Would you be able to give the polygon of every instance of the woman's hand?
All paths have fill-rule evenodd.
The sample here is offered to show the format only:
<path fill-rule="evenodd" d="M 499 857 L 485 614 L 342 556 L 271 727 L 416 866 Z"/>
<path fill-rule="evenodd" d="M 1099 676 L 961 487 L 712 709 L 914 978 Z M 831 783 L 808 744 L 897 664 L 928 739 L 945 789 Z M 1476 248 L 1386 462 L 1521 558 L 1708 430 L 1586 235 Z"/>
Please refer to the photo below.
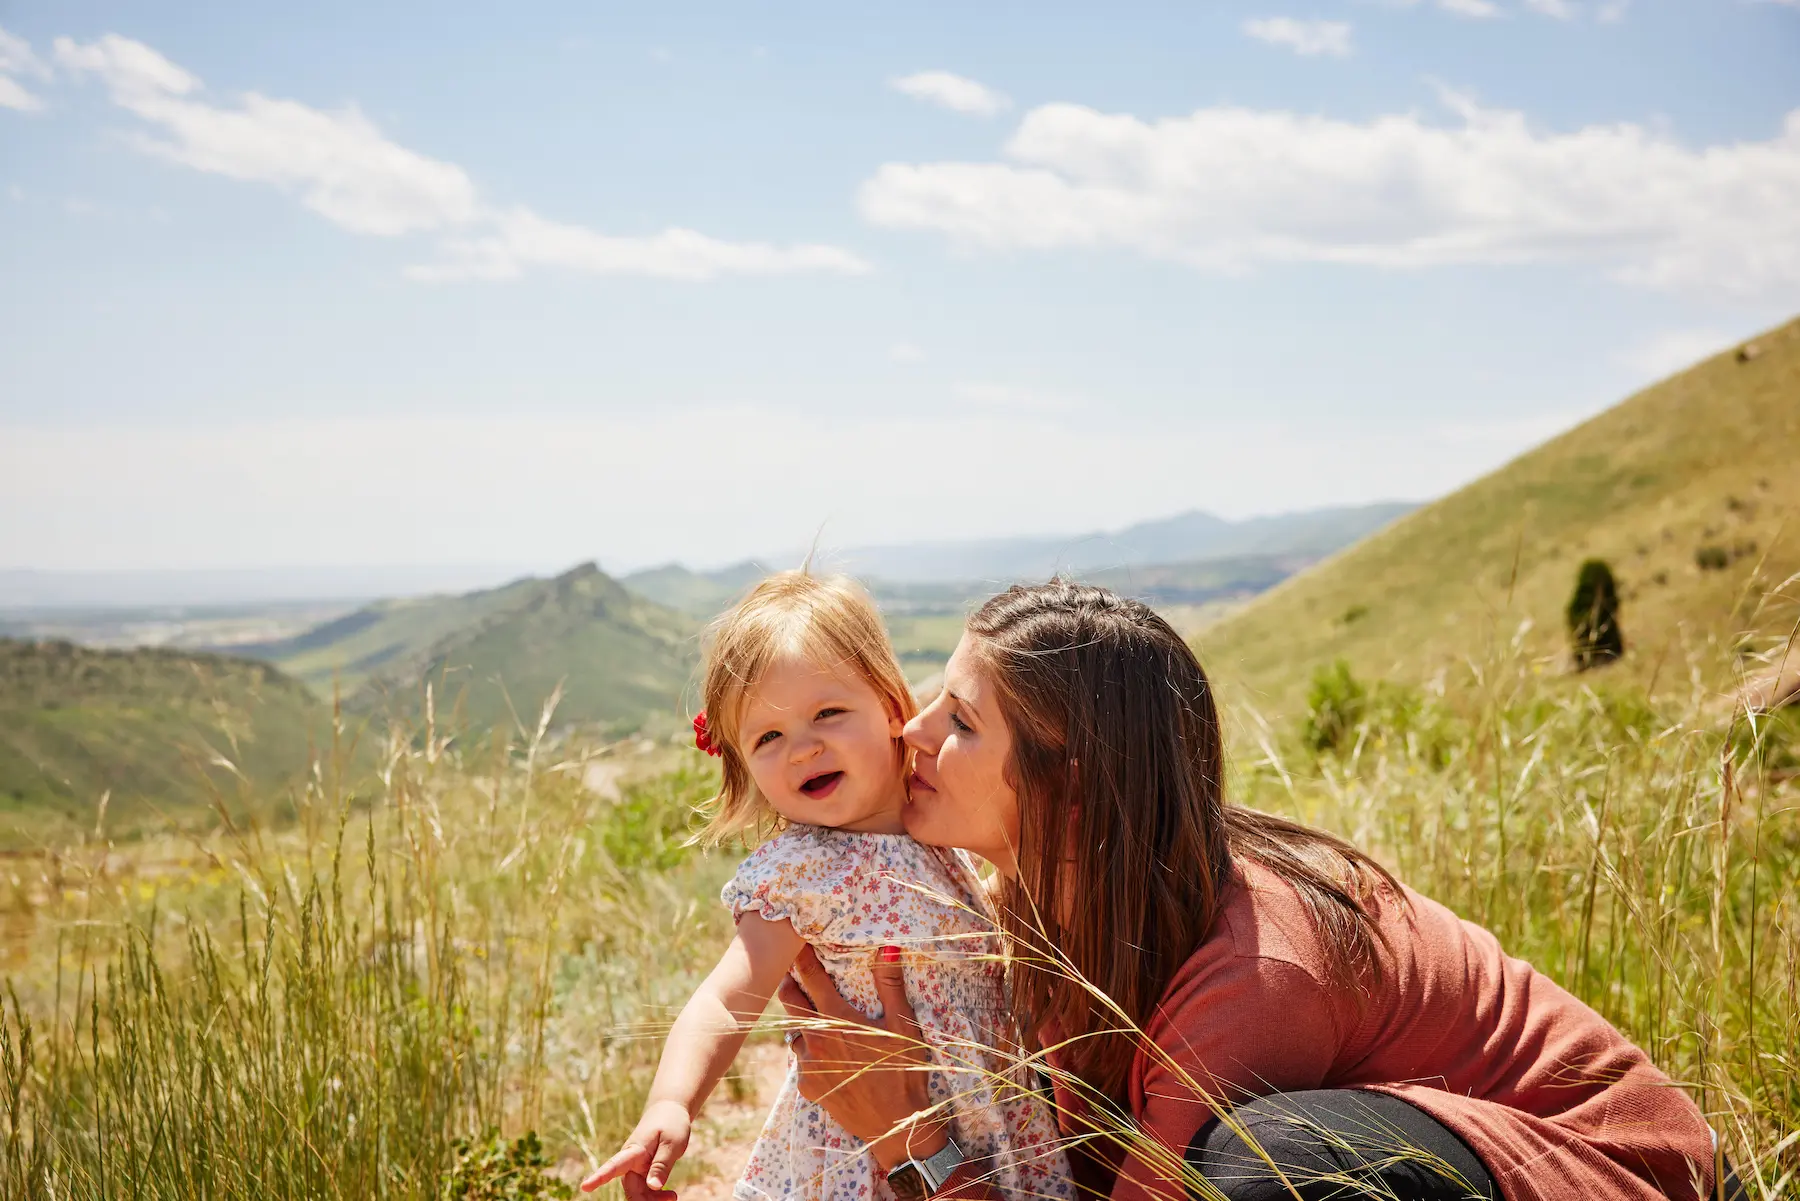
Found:
<path fill-rule="evenodd" d="M 800 983 L 786 978 L 776 994 L 792 1021 L 803 1025 L 791 1042 L 798 1061 L 800 1095 L 821 1105 L 847 1131 L 869 1144 L 877 1164 L 885 1171 L 908 1158 L 922 1158 L 942 1149 L 948 1138 L 948 1115 L 918 1116 L 930 1106 L 928 1079 L 932 1058 L 906 997 L 899 947 L 882 947 L 872 971 L 885 1016 L 874 1024 L 845 1001 L 810 946 L 806 946 L 793 964 Z"/>
<path fill-rule="evenodd" d="M 622 1178 L 628 1201 L 674 1201 L 675 1194 L 665 1188 L 672 1168 L 686 1150 L 691 1134 L 691 1117 L 681 1105 L 671 1101 L 661 1101 L 650 1104 L 623 1147 L 580 1184 L 583 1192 L 589 1192 L 614 1179 Z"/>

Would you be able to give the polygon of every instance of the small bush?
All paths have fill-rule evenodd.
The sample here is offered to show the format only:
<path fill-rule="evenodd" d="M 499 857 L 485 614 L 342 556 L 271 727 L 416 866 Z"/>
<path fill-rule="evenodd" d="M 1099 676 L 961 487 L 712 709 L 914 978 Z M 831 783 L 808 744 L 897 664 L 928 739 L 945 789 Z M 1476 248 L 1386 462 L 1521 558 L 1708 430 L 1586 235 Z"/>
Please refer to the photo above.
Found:
<path fill-rule="evenodd" d="M 549 1175 L 546 1170 L 551 1165 L 534 1130 L 509 1143 L 491 1127 L 480 1140 L 464 1138 L 455 1140 L 456 1161 L 445 1181 L 441 1195 L 442 1201 L 533 1201 L 542 1198 L 568 1199 L 574 1195 L 569 1185 Z"/>
<path fill-rule="evenodd" d="M 1566 615 L 1575 667 L 1583 671 L 1615 661 L 1624 654 L 1624 641 L 1619 622 L 1619 593 L 1611 570 L 1603 560 L 1589 559 L 1580 566 L 1574 591 L 1568 603 Z"/>
<path fill-rule="evenodd" d="M 1355 677 L 1347 662 L 1341 659 L 1316 670 L 1309 694 L 1308 710 L 1301 726 L 1301 741 L 1313 755 L 1347 752 L 1364 741 L 1379 745 L 1391 742 L 1404 743 L 1419 761 L 1441 767 L 1452 742 L 1462 735 L 1446 712 L 1416 689 L 1380 679 L 1368 686 Z"/>
<path fill-rule="evenodd" d="M 1714 544 L 1698 547 L 1695 552 L 1695 564 L 1702 571 L 1722 571 L 1730 564 L 1730 553 L 1722 546 Z"/>
<path fill-rule="evenodd" d="M 1363 721 L 1368 709 L 1368 691 L 1354 676 L 1347 661 L 1341 658 L 1316 671 L 1308 695 L 1308 709 L 1303 728 L 1303 738 L 1307 747 L 1315 753 L 1339 749 L 1352 740 L 1353 733 Z"/>
<path fill-rule="evenodd" d="M 658 873 L 670 870 L 688 859 L 694 848 L 687 842 L 697 825 L 695 817 L 698 805 L 717 791 L 717 775 L 707 769 L 683 768 L 673 773 L 627 785 L 621 798 L 602 815 L 602 843 L 614 862 L 621 870 Z"/>

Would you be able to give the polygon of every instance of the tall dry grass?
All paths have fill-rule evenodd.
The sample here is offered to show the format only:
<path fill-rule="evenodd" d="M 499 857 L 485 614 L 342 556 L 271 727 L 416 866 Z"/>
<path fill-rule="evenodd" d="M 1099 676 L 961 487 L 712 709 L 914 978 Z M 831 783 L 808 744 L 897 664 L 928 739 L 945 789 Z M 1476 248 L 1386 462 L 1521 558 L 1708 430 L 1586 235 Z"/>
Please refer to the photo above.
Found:
<path fill-rule="evenodd" d="M 284 829 L 230 827 L 205 843 L 149 843 L 120 853 L 100 840 L 15 864 L 9 910 L 26 970 L 10 982 L 0 1023 L 0 1197 L 439 1197 L 459 1160 L 467 1168 L 489 1144 L 485 1132 L 540 1130 L 552 1148 L 574 1156 L 583 1145 L 609 1150 L 634 1119 L 655 1062 L 658 1033 L 710 961 L 724 922 L 700 897 L 717 884 L 715 867 L 681 846 L 690 809 L 711 783 L 696 771 L 674 771 L 606 801 L 579 784 L 585 758 L 556 754 L 546 734 L 549 712 L 535 730 L 464 745 L 434 727 L 393 733 L 380 751 L 378 772 L 359 780 L 348 733 L 321 756 Z M 493 1195 L 528 1196 L 550 1182 L 533 1166 Z"/>
<path fill-rule="evenodd" d="M 27 912 L 36 933 L 0 1018 L 0 1196 L 421 1197 L 457 1194 L 475 1162 L 462 1138 L 539 1131 L 570 1177 L 592 1152 L 608 1153 L 636 1119 L 666 1024 L 723 944 L 727 919 L 712 897 L 731 864 L 692 856 L 680 843 L 709 778 L 681 770 L 604 800 L 579 785 L 584 761 L 546 736 L 547 716 L 535 729 L 467 745 L 431 727 L 390 738 L 367 789 L 350 776 L 347 747 L 328 748 L 284 830 L 234 830 L 183 851 L 150 845 L 121 856 L 93 843 L 41 860 L 38 881 L 13 882 L 9 922 Z M 1800 722 L 1744 712 L 1693 681 L 1650 694 L 1527 659 L 1514 642 L 1430 689 L 1414 690 L 1326 673 L 1305 726 L 1269 730 L 1247 715 L 1236 735 L 1235 799 L 1331 828 L 1370 849 L 1408 883 L 1487 927 L 1633 1037 L 1703 1105 L 1754 1197 L 1790 1196 L 1800 1173 Z M 1123 1142 L 1167 1170 L 1173 1195 L 1210 1190 L 1120 1116 L 1101 1116 L 1089 1135 Z M 522 1197 L 552 1184 L 531 1166 L 492 1186 Z"/>
<path fill-rule="evenodd" d="M 1610 683 L 1605 670 L 1572 677 L 1560 661 L 1529 659 L 1521 635 L 1423 690 L 1355 680 L 1339 665 L 1318 674 L 1302 736 L 1284 738 L 1251 718 L 1240 744 L 1238 799 L 1333 830 L 1375 853 L 1400 879 L 1495 933 L 1507 951 L 1536 965 L 1626 1033 L 1701 1104 L 1753 1197 L 1786 1197 L 1800 1190 L 1800 712 L 1758 713 L 1740 700 L 1755 689 L 1724 693 L 1705 684 L 1704 651 L 1668 667 L 1667 684 L 1654 692 Z M 1739 677 L 1750 679 L 1797 652 L 1787 640 L 1754 654 L 1742 644 L 1735 651 Z"/>

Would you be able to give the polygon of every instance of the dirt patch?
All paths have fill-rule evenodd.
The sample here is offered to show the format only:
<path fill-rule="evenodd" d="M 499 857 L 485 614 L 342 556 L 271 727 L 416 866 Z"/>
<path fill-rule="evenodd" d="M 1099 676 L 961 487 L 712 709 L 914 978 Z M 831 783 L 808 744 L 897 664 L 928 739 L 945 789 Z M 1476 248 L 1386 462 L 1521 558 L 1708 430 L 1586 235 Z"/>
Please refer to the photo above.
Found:
<path fill-rule="evenodd" d="M 671 1183 L 682 1201 L 728 1201 L 787 1071 L 789 1058 L 785 1045 L 778 1041 L 754 1043 L 743 1048 L 728 1077 L 722 1082 L 696 1122 L 688 1152 L 677 1166 Z M 559 1165 L 555 1174 L 575 1184 L 590 1170 L 585 1161 L 570 1158 Z M 620 1195 L 615 1185 L 609 1191 L 615 1198 Z"/>
<path fill-rule="evenodd" d="M 582 782 L 587 789 L 603 799 L 617 801 L 621 795 L 621 782 L 626 773 L 626 766 L 615 761 L 607 760 L 587 763 L 583 771 Z"/>
<path fill-rule="evenodd" d="M 722 1082 L 696 1124 L 695 1136 L 683 1164 L 688 1172 L 677 1172 L 675 1185 L 682 1201 L 728 1201 L 787 1071 L 789 1055 L 783 1042 L 749 1045 L 740 1055 L 732 1073 L 743 1081 L 743 1100 L 733 1100 L 727 1082 Z"/>

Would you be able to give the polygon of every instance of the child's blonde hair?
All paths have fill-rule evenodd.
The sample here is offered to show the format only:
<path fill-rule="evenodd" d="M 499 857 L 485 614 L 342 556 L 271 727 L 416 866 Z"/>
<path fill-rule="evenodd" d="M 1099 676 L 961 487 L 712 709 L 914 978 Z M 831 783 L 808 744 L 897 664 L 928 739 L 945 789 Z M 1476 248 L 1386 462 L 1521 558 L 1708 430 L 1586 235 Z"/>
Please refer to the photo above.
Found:
<path fill-rule="evenodd" d="M 737 745 L 745 699 L 775 658 L 796 654 L 830 667 L 848 665 L 872 687 L 903 723 L 917 713 L 917 705 L 899 664 L 874 601 L 857 582 L 843 575 L 818 576 L 804 569 L 770 575 L 712 624 L 708 632 L 702 698 L 708 733 L 719 753 L 722 769 L 721 791 L 703 808 L 708 820 L 698 838 L 711 846 L 739 834 L 761 835 L 785 824 L 757 788 Z"/>

